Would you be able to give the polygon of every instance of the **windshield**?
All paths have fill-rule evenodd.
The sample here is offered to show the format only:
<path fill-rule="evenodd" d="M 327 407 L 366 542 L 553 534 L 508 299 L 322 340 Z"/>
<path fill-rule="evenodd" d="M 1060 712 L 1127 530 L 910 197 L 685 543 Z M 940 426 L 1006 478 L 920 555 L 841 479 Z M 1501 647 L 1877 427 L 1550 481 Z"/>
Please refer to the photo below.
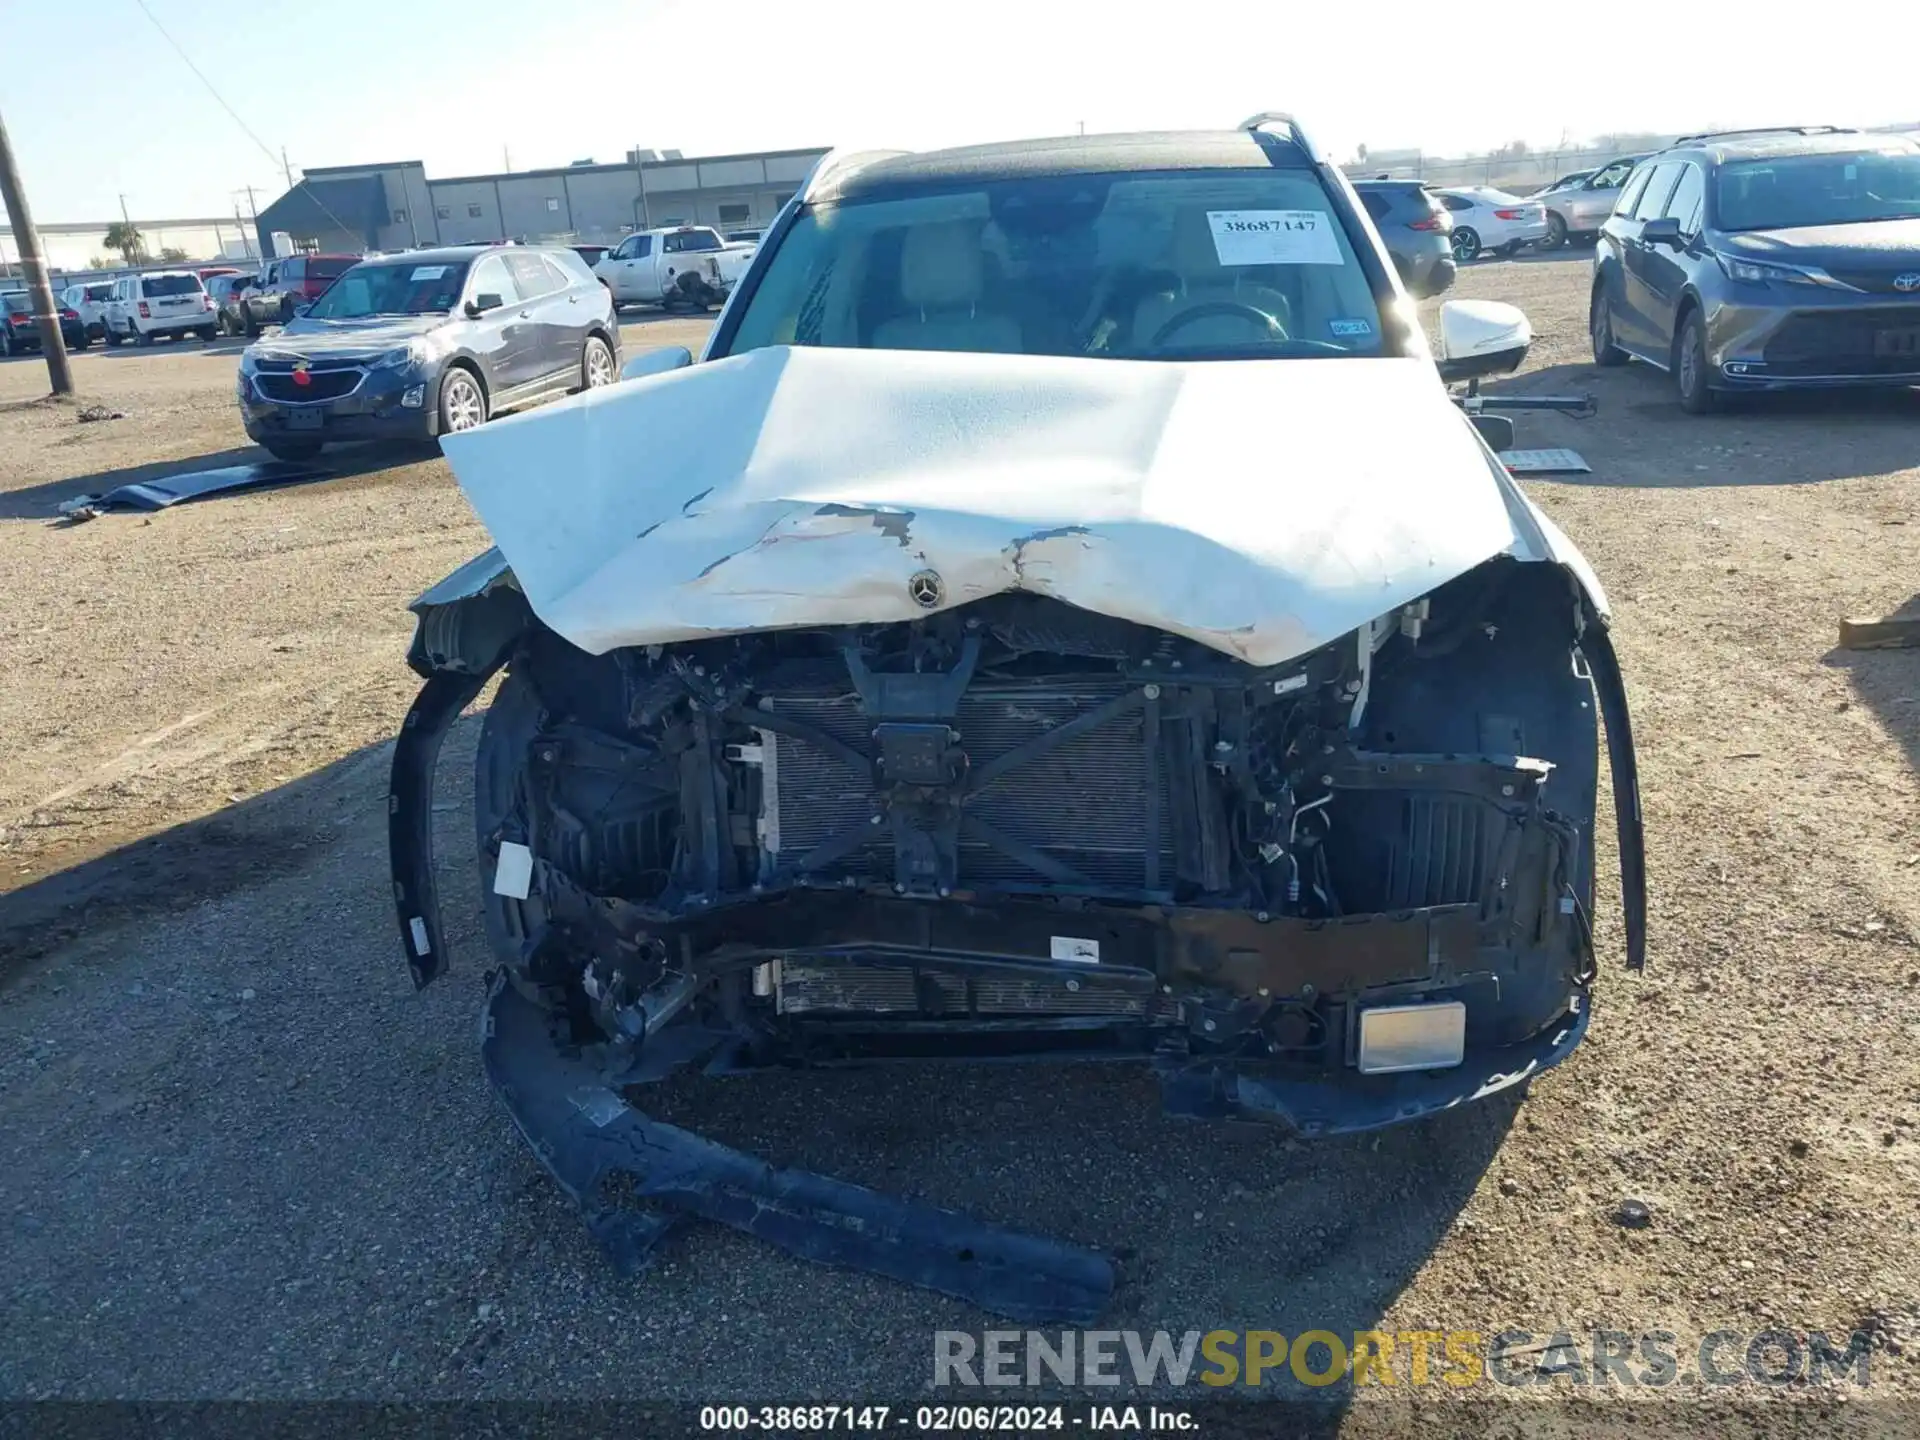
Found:
<path fill-rule="evenodd" d="M 1880 151 L 1802 155 L 1724 164 L 1716 179 L 1717 223 L 1720 229 L 1738 231 L 1858 223 L 1920 216 L 1920 152 L 1903 148 Z"/>
<path fill-rule="evenodd" d="M 308 318 L 335 320 L 365 318 L 375 316 L 450 312 L 459 298 L 468 268 L 467 262 L 420 263 L 409 261 L 397 263 L 360 263 L 345 272 L 309 309 Z"/>
<path fill-rule="evenodd" d="M 1028 177 L 945 192 L 809 207 L 798 216 L 749 299 L 729 349 L 733 353 L 776 344 L 1138 358 L 1261 358 L 1382 353 L 1382 325 L 1375 296 L 1317 178 L 1308 170 Z"/>

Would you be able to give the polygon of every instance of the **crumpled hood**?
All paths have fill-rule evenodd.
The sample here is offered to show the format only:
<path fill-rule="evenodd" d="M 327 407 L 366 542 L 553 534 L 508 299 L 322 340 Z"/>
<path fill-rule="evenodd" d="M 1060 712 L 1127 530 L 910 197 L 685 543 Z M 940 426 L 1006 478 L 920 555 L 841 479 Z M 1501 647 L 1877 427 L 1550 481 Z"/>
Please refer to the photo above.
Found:
<path fill-rule="evenodd" d="M 593 391 L 441 441 L 459 481 L 542 622 L 586 652 L 775 628 L 904 621 L 1005 591 L 1023 590 L 1187 637 L 1258 665 L 1277 664 L 1313 649 L 1502 553 L 1586 567 L 1491 460 L 1424 359 L 1333 359 L 1180 363 L 774 347 Z"/>
<path fill-rule="evenodd" d="M 449 324 L 452 318 L 444 313 L 415 316 L 383 316 L 357 320 L 335 321 L 295 318 L 276 335 L 258 342 L 251 348 L 262 357 L 331 358 L 377 356 Z"/>

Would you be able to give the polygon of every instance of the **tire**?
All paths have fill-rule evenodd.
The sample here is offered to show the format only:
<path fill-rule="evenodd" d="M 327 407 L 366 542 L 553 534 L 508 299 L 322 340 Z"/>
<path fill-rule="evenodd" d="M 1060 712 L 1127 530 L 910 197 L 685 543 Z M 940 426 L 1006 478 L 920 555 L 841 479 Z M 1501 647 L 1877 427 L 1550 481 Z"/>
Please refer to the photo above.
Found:
<path fill-rule="evenodd" d="M 310 440 L 264 440 L 258 443 L 278 460 L 296 462 L 311 460 L 321 452 L 323 442 Z"/>
<path fill-rule="evenodd" d="M 71 343 L 69 348 L 76 352 L 82 352 L 89 348 L 90 340 L 88 336 L 83 332 L 77 340 Z"/>
<path fill-rule="evenodd" d="M 1688 309 L 1674 340 L 1671 368 L 1681 409 L 1689 414 L 1707 414 L 1719 408 L 1721 398 L 1711 385 L 1712 372 L 1705 345 L 1703 319 L 1698 309 Z"/>
<path fill-rule="evenodd" d="M 103 326 L 102 343 L 105 348 L 112 349 L 117 348 L 122 343 L 121 338 L 109 322 L 105 322 Z"/>
<path fill-rule="evenodd" d="M 1458 226 L 1451 233 L 1450 239 L 1456 263 L 1467 264 L 1480 256 L 1482 249 L 1481 238 L 1473 228 L 1468 226 Z"/>
<path fill-rule="evenodd" d="M 132 327 L 134 343 L 138 347 L 149 348 L 154 345 L 156 337 L 153 332 L 139 332 L 136 324 Z"/>
<path fill-rule="evenodd" d="M 1567 227 L 1564 218 L 1556 212 L 1549 211 L 1547 215 L 1548 234 L 1539 242 L 1541 250 L 1551 251 L 1563 247 L 1567 241 Z"/>
<path fill-rule="evenodd" d="M 0 358 L 12 358 L 15 353 L 9 327 L 0 326 Z"/>
<path fill-rule="evenodd" d="M 464 366 L 455 365 L 446 369 L 439 387 L 438 416 L 439 434 L 460 433 L 483 425 L 488 417 L 488 401 L 485 388 L 475 373 Z"/>
<path fill-rule="evenodd" d="M 612 350 L 605 340 L 596 334 L 588 337 L 584 344 L 581 363 L 581 389 L 598 388 L 615 383 L 619 378 L 618 369 L 614 363 Z"/>
<path fill-rule="evenodd" d="M 1609 302 L 1603 285 L 1595 285 L 1590 303 L 1589 329 L 1592 346 L 1594 363 L 1599 367 L 1610 368 L 1625 365 L 1631 357 L 1615 343 Z"/>
<path fill-rule="evenodd" d="M 214 343 L 219 337 L 220 331 L 218 325 L 201 328 L 198 332 L 199 336 L 203 343 L 208 344 Z"/>

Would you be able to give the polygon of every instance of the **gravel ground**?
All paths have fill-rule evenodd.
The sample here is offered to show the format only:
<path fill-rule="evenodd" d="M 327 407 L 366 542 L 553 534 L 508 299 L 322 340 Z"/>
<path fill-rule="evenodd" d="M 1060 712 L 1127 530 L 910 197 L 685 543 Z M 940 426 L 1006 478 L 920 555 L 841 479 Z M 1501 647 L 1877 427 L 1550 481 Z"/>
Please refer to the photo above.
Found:
<path fill-rule="evenodd" d="M 617 1278 L 513 1133 L 480 1077 L 473 1035 L 484 955 L 456 772 L 474 737 L 466 721 L 447 758 L 444 884 L 456 969 L 422 996 L 408 987 L 384 881 L 385 747 L 411 695 L 404 602 L 485 542 L 440 460 L 413 451 L 345 455 L 341 480 L 63 527 L 55 503 L 204 456 L 251 460 L 232 405 L 233 346 L 79 356 L 80 386 L 128 415 L 95 425 L 44 402 L 38 361 L 0 363 L 0 734 L 0 1236 L 0 1394 L 15 1397 L 904 1397 L 926 1384 L 935 1329 L 982 1329 L 977 1311 L 884 1281 L 810 1267 L 723 1230 L 694 1227 L 641 1279 Z M 1874 1429 L 1906 1417 L 1920 1388 L 1920 836 L 1920 652 L 1837 651 L 1838 618 L 1891 611 L 1920 589 L 1920 402 L 1797 400 L 1688 419 L 1652 370 L 1595 371 L 1586 363 L 1584 256 L 1473 265 L 1453 292 L 1523 304 L 1540 338 L 1514 389 L 1596 392 L 1599 417 L 1521 416 L 1520 445 L 1575 445 L 1595 474 L 1529 487 L 1591 559 L 1611 593 L 1640 745 L 1650 851 L 1651 967 L 1626 973 L 1611 885 L 1598 907 L 1602 973 L 1590 1040 L 1524 1099 L 1369 1138 L 1304 1145 L 1263 1129 L 1167 1122 L 1145 1077 L 1089 1068 L 854 1073 L 681 1083 L 657 1096 L 657 1114 L 768 1155 L 1109 1249 L 1126 1271 L 1111 1324 L 1148 1329 L 1743 1330 L 1872 1331 Z M 1764 1430 L 1829 1428 L 1845 1393 L 1742 1389 Z M 685 341 L 697 324 L 631 324 L 628 347 Z M 1368 1391 L 1347 1418 L 1357 1431 L 1402 1418 Z M 1646 1229 L 1615 1222 L 1624 1197 L 1652 1206 Z"/>

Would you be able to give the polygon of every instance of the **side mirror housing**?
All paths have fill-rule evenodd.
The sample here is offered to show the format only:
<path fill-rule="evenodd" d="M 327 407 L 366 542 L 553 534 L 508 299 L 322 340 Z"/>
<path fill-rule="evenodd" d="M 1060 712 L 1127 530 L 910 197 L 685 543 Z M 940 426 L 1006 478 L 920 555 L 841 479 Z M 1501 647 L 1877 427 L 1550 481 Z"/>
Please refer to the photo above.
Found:
<path fill-rule="evenodd" d="M 465 307 L 465 313 L 471 318 L 476 318 L 492 310 L 501 308 L 504 302 L 500 295 L 493 293 L 481 293 L 469 300 Z"/>
<path fill-rule="evenodd" d="M 1666 245 L 1677 249 L 1684 243 L 1678 218 L 1664 216 L 1645 221 L 1641 231 L 1641 240 L 1648 245 Z"/>
<path fill-rule="evenodd" d="M 1458 300 L 1445 302 L 1440 309 L 1440 343 L 1437 367 L 1444 382 L 1451 383 L 1511 372 L 1519 366 L 1531 345 L 1531 328 L 1525 314 L 1516 307 L 1495 301 Z"/>
<path fill-rule="evenodd" d="M 672 346 L 643 352 L 628 359 L 622 366 L 621 380 L 625 381 L 668 372 L 689 366 L 693 362 L 690 350 L 683 346 Z"/>

